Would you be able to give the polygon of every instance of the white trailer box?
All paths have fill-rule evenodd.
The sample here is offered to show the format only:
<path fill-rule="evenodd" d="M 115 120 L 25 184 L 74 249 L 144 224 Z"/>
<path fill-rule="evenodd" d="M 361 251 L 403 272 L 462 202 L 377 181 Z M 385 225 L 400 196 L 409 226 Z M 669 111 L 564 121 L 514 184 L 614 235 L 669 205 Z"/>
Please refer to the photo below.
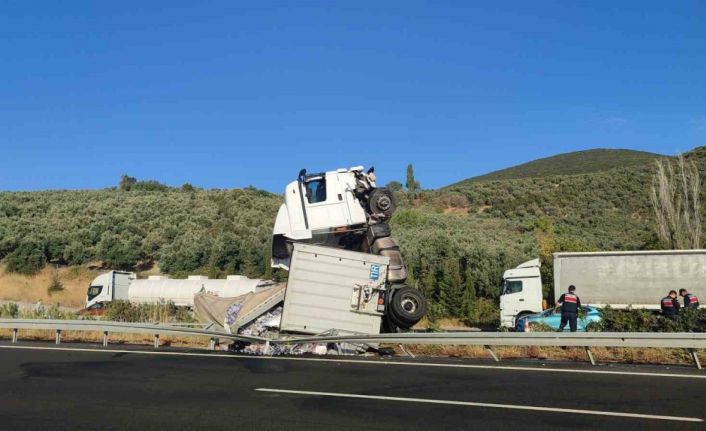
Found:
<path fill-rule="evenodd" d="M 386 288 L 389 257 L 298 243 L 294 243 L 280 329 L 285 332 L 295 332 L 315 334 L 335 329 L 340 333 L 369 333 L 376 334 L 380 332 L 381 319 L 384 313 L 384 293 Z"/>
<path fill-rule="evenodd" d="M 569 285 L 575 285 L 582 303 L 602 307 L 608 305 L 614 308 L 630 308 L 659 309 L 659 300 L 672 290 L 686 289 L 699 294 L 706 286 L 706 250 L 667 250 L 665 251 L 648 251 L 561 253 L 554 253 L 554 285 L 555 299 L 565 292 Z"/>
<path fill-rule="evenodd" d="M 578 252 L 554 253 L 554 301 L 572 285 L 576 286 L 582 304 L 600 307 L 609 306 L 616 309 L 636 308 L 656 310 L 660 309 L 660 300 L 671 290 L 687 289 L 699 296 L 706 296 L 706 250 L 662 250 L 654 251 Z M 542 311 L 543 306 L 539 259 L 534 259 L 504 273 L 504 283 L 500 299 L 501 321 L 502 326 L 513 327 L 518 316 Z"/>

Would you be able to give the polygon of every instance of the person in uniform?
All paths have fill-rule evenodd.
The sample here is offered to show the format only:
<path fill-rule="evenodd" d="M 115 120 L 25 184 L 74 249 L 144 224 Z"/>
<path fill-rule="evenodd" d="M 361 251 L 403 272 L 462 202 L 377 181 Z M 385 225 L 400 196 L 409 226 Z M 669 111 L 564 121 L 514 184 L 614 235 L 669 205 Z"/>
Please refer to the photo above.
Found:
<path fill-rule="evenodd" d="M 675 321 L 680 307 L 679 301 L 677 299 L 677 291 L 671 290 L 667 296 L 661 299 L 661 307 L 662 315 Z"/>
<path fill-rule="evenodd" d="M 700 305 L 699 301 L 697 296 L 693 294 L 688 292 L 687 290 L 683 288 L 679 290 L 679 296 L 683 297 L 684 305 L 685 310 L 687 308 L 698 309 Z"/>
<path fill-rule="evenodd" d="M 563 331 L 568 322 L 570 329 L 571 332 L 576 332 L 577 328 L 577 322 L 578 314 L 581 304 L 579 297 L 575 294 L 576 286 L 570 285 L 567 293 L 562 294 L 557 303 L 557 309 L 560 304 L 562 309 L 559 331 Z"/>

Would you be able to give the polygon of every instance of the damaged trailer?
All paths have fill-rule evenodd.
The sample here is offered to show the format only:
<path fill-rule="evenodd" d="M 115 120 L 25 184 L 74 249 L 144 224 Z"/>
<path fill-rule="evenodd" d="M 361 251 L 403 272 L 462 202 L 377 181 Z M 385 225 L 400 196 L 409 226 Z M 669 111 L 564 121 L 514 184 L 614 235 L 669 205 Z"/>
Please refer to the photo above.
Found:
<path fill-rule="evenodd" d="M 194 300 L 196 317 L 201 321 L 212 325 L 228 333 L 245 333 L 266 337 L 282 333 L 315 334 L 335 332 L 339 334 L 380 334 L 387 306 L 389 257 L 307 244 L 294 243 L 287 284 L 283 283 L 258 291 L 232 298 L 218 297 L 204 293 L 196 295 Z"/>

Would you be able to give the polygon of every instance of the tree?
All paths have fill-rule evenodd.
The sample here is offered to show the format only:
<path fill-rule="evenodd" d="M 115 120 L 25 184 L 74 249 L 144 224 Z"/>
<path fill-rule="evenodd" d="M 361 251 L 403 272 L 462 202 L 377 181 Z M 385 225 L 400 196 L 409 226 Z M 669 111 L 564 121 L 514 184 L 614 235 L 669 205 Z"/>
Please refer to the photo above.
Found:
<path fill-rule="evenodd" d="M 21 243 L 15 250 L 6 257 L 6 271 L 13 272 L 29 275 L 33 275 L 39 272 L 44 266 L 47 260 L 43 244 L 38 241 L 30 241 Z"/>
<path fill-rule="evenodd" d="M 51 282 L 47 289 L 47 293 L 50 295 L 56 292 L 64 291 L 64 287 L 59 277 L 58 272 L 54 272 Z"/>
<path fill-rule="evenodd" d="M 457 317 L 462 317 L 464 311 L 464 295 L 458 259 L 453 257 L 445 259 L 443 267 L 443 274 L 439 283 L 440 291 L 440 298 L 441 302 L 447 314 Z"/>
<path fill-rule="evenodd" d="M 674 162 L 668 159 L 657 160 L 655 172 L 653 176 L 650 196 L 656 222 L 655 227 L 658 236 L 663 245 L 671 249 L 691 249 L 702 248 L 702 238 L 700 190 L 701 185 L 698 170 L 693 161 L 687 161 L 681 154 Z"/>
<path fill-rule="evenodd" d="M 462 316 L 468 316 L 471 312 L 476 301 L 476 291 L 473 277 L 473 273 L 470 267 L 467 266 L 464 272 L 463 292 L 462 299 Z"/>
<path fill-rule="evenodd" d="M 421 188 L 420 184 L 415 178 L 414 174 L 414 170 L 412 164 L 407 165 L 406 178 L 406 183 L 405 185 L 409 194 L 412 199 L 414 199 L 416 192 Z"/>
<path fill-rule="evenodd" d="M 390 181 L 386 186 L 390 191 L 395 192 L 400 191 L 403 189 L 403 185 L 398 181 L 392 180 L 394 181 Z"/>
<path fill-rule="evenodd" d="M 128 176 L 129 175 L 125 174 L 121 176 L 121 179 L 119 183 L 119 188 L 120 190 L 129 191 L 132 187 L 137 181 L 138 180 L 134 177 Z"/>

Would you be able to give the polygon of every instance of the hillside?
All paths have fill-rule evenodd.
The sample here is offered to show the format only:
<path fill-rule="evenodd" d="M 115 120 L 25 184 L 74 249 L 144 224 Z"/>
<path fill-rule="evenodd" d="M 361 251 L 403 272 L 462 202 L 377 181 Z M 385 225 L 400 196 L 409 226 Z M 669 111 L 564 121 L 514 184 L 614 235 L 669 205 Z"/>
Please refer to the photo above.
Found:
<path fill-rule="evenodd" d="M 632 150 L 616 149 L 592 149 L 588 150 L 561 154 L 536 160 L 471 178 L 454 184 L 455 186 L 467 181 L 486 181 L 527 178 L 537 178 L 560 175 L 572 175 L 601 172 L 616 168 L 645 165 L 661 155 L 653 153 Z"/>
<path fill-rule="evenodd" d="M 649 189 L 654 166 L 649 162 L 589 173 L 543 177 L 464 182 L 435 191 L 424 191 L 413 199 L 403 191 L 397 192 L 399 208 L 392 220 L 393 233 L 399 240 L 410 271 L 408 283 L 422 289 L 430 300 L 431 318 L 454 316 L 472 324 L 497 317 L 495 307 L 503 270 L 538 256 L 544 258 L 545 283 L 551 283 L 551 252 L 559 251 L 653 249 L 660 247 L 652 228 L 652 214 L 649 202 Z M 0 192 L 0 256 L 8 272 L 36 274 L 48 263 L 62 267 L 87 267 L 148 269 L 158 262 L 161 270 L 175 277 L 197 272 L 215 277 L 236 273 L 257 277 L 278 277 L 269 267 L 270 234 L 281 196 L 253 189 L 217 190 L 156 187 L 151 183 L 128 190 L 112 189 L 87 191 Z M 687 155 L 700 169 L 702 178 L 706 178 L 706 151 L 706 147 L 693 150 Z M 0 290 L 10 288 L 0 284 Z"/>

